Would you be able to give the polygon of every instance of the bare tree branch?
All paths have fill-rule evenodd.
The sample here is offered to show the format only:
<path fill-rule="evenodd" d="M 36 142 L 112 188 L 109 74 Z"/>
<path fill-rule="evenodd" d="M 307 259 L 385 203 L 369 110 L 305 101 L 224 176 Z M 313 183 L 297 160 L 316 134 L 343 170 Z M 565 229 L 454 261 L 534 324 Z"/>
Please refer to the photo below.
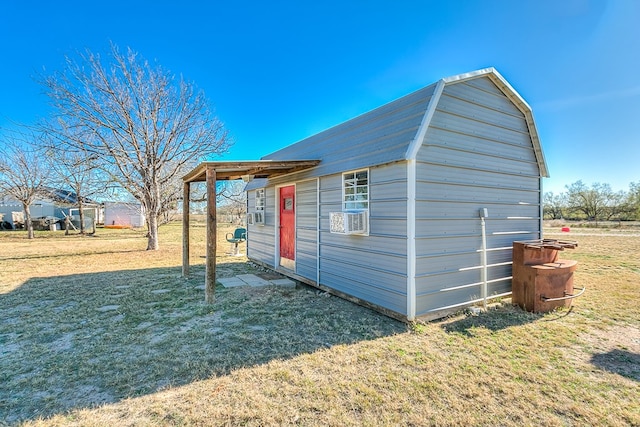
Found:
<path fill-rule="evenodd" d="M 199 161 L 225 152 L 230 144 L 222 124 L 211 112 L 204 94 L 196 90 L 193 84 L 176 78 L 158 66 L 153 66 L 129 48 L 124 54 L 112 43 L 109 64 L 105 64 L 99 56 L 87 50 L 75 59 L 67 58 L 65 70 L 39 79 L 56 111 L 55 118 L 44 126 L 47 132 L 62 145 L 76 150 L 81 149 L 98 159 L 100 168 L 141 203 L 146 213 L 149 232 L 148 249 L 159 249 L 157 228 L 166 206 L 176 200 L 181 191 L 179 179 Z"/>
<path fill-rule="evenodd" d="M 81 149 L 73 150 L 62 150 L 53 143 L 49 141 L 42 150 L 47 166 L 51 172 L 53 182 L 58 186 L 70 188 L 75 193 L 76 199 L 76 206 L 79 210 L 80 228 L 80 233 L 85 235 L 85 228 L 84 207 L 89 198 L 105 194 L 109 183 L 109 178 L 98 169 L 97 156 Z"/>
<path fill-rule="evenodd" d="M 40 136 L 35 134 L 27 134 L 16 133 L 3 137 L 4 142 L 0 146 L 0 195 L 7 195 L 17 200 L 22 204 L 25 216 L 25 223 L 29 240 L 34 238 L 34 232 L 31 220 L 30 206 L 36 198 L 40 196 L 48 183 L 48 173 L 42 162 L 42 158 L 35 149 Z"/>

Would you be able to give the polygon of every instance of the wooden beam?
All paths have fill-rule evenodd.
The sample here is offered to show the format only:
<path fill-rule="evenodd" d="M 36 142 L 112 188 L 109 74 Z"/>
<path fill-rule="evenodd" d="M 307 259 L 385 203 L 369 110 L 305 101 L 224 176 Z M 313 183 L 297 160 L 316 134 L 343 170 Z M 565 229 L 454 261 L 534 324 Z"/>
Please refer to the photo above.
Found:
<path fill-rule="evenodd" d="M 214 302 L 215 298 L 216 270 L 216 251 L 217 229 L 216 200 L 216 171 L 213 166 L 207 165 L 206 170 L 207 202 L 207 218 L 206 255 L 205 302 L 210 304 Z"/>
<path fill-rule="evenodd" d="M 183 223 L 182 268 L 182 273 L 183 277 L 189 277 L 190 257 L 190 237 L 189 233 L 190 221 L 190 182 L 183 182 Z"/>
<path fill-rule="evenodd" d="M 269 177 L 306 169 L 316 166 L 321 161 L 317 160 L 291 160 L 285 161 L 262 160 L 258 161 L 233 161 L 205 162 L 201 163 L 195 168 L 182 178 L 184 182 L 199 182 L 206 181 L 206 169 L 213 166 L 216 170 L 217 180 L 233 179 L 233 177 L 239 177 L 253 170 L 262 177 Z"/>

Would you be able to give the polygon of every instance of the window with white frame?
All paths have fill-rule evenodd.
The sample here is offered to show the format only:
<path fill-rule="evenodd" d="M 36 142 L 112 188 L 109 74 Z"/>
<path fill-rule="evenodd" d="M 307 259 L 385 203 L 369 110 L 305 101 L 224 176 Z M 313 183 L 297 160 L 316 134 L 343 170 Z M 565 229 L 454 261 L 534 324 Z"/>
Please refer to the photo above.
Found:
<path fill-rule="evenodd" d="M 352 210 L 369 210 L 369 190 L 368 169 L 365 169 L 343 174 L 343 210 L 347 211 Z"/>
<path fill-rule="evenodd" d="M 264 211 L 265 203 L 265 191 L 263 187 L 262 189 L 258 189 L 256 190 L 255 199 L 255 210 L 258 211 Z"/>

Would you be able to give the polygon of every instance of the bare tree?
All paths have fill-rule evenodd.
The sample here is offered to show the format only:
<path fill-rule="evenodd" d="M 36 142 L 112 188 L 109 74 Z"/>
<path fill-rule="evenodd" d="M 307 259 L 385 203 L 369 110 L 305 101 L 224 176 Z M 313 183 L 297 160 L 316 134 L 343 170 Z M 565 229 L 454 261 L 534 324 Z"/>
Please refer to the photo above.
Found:
<path fill-rule="evenodd" d="M 179 202 L 183 195 L 183 185 L 182 178 L 183 174 L 180 174 L 172 179 L 165 182 L 161 189 L 161 196 L 162 204 L 161 202 L 160 223 L 165 224 L 171 221 L 177 211 Z M 167 165 L 167 167 L 172 167 L 172 165 Z"/>
<path fill-rule="evenodd" d="M 102 172 L 101 174 L 96 161 L 98 160 L 96 156 L 82 149 L 78 149 L 73 151 L 67 150 L 60 150 L 48 143 L 49 147 L 45 150 L 48 168 L 52 172 L 53 178 L 58 185 L 62 187 L 68 187 L 75 193 L 76 205 L 79 211 L 80 227 L 80 233 L 85 235 L 85 216 L 84 212 L 85 202 L 90 198 L 100 194 L 104 194 L 108 185 L 108 179 Z"/>
<path fill-rule="evenodd" d="M 221 154 L 228 148 L 228 140 L 222 124 L 211 112 L 203 92 L 196 90 L 193 84 L 176 78 L 158 66 L 153 66 L 130 49 L 122 53 L 112 44 L 109 64 L 104 64 L 100 56 L 88 50 L 79 54 L 76 60 L 68 58 L 63 71 L 44 77 L 40 80 L 56 111 L 54 118 L 45 128 L 63 146 L 85 150 L 99 160 L 100 167 L 142 204 L 145 212 L 149 234 L 147 250 L 159 249 L 158 227 L 167 197 L 163 196 L 163 191 L 192 168 L 198 160 Z"/>
<path fill-rule="evenodd" d="M 223 184 L 218 186 L 217 193 L 217 202 L 223 210 L 226 210 L 229 215 L 232 216 L 235 222 L 241 222 L 246 212 L 246 194 L 244 190 L 246 185 L 244 182 L 236 180 L 237 181 L 224 181 Z"/>
<path fill-rule="evenodd" d="M 47 184 L 48 174 L 46 169 L 43 165 L 42 158 L 34 148 L 36 135 L 23 135 L 17 136 L 13 135 L 4 137 L 3 143 L 0 147 L 0 194 L 5 194 L 19 201 L 22 205 L 24 212 L 28 239 L 35 238 L 31 217 L 30 206 L 42 192 Z"/>

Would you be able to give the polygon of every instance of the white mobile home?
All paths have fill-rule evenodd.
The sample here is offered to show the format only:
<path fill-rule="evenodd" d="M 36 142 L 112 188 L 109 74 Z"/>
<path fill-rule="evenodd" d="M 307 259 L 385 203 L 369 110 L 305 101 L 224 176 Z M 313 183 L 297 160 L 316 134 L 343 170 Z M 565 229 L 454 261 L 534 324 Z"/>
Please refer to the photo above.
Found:
<path fill-rule="evenodd" d="M 30 205 L 30 211 L 32 219 L 43 218 L 54 218 L 60 220 L 71 213 L 78 204 L 78 198 L 75 192 L 67 190 L 55 188 L 48 188 L 41 191 L 42 195 Z M 13 218 L 17 216 L 23 220 L 23 208 L 20 202 L 8 196 L 0 197 L 0 217 L 3 217 L 4 227 L 11 229 L 16 228 L 17 224 L 14 223 Z M 98 213 L 100 209 L 100 204 L 87 198 L 83 198 L 83 204 L 86 209 L 95 209 Z M 92 214 L 92 218 L 96 216 Z"/>
<path fill-rule="evenodd" d="M 145 223 L 145 218 L 142 207 L 139 203 L 118 202 L 104 202 L 104 223 L 105 227 L 143 227 Z"/>
<path fill-rule="evenodd" d="M 247 256 L 252 260 L 317 287 L 377 309 L 391 316 L 405 320 L 439 317 L 448 311 L 481 301 L 486 297 L 507 295 L 511 292 L 512 241 L 541 238 L 541 179 L 548 174 L 531 108 L 495 69 L 489 68 L 444 79 L 390 103 L 264 157 L 263 162 L 283 162 L 307 159 L 319 161 L 316 166 L 266 179 L 253 179 L 248 185 L 248 211 Z M 259 172 L 247 177 L 260 178 Z"/>

